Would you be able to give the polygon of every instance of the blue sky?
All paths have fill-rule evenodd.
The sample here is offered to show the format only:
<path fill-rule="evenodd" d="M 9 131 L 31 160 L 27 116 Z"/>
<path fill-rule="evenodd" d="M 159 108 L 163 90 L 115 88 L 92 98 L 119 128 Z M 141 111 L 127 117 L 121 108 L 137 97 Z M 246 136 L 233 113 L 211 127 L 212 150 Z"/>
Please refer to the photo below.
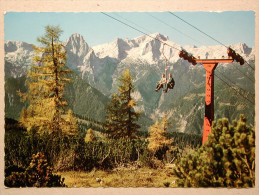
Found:
<path fill-rule="evenodd" d="M 69 13 L 62 12 L 58 13 L 52 12 L 7 12 L 4 19 L 5 40 L 23 41 L 28 43 L 37 44 L 37 37 L 44 35 L 44 27 L 47 25 L 59 25 L 64 32 L 61 37 L 61 41 L 65 41 L 74 33 L 78 33 L 82 35 L 87 43 L 91 46 L 111 42 L 116 38 L 134 38 L 143 35 L 143 34 L 99 12 L 82 12 L 78 13 L 68 12 Z M 246 43 L 250 47 L 255 46 L 255 16 L 253 11 L 233 11 L 231 12 L 172 12 L 214 38 L 215 39 L 226 45 L 242 42 Z M 132 26 L 147 34 L 153 33 L 157 32 L 168 36 L 170 40 L 183 46 L 188 45 L 194 45 L 198 46 L 205 45 L 218 45 L 220 44 L 207 37 L 168 12 L 115 12 L 104 12 L 111 16 Z"/>

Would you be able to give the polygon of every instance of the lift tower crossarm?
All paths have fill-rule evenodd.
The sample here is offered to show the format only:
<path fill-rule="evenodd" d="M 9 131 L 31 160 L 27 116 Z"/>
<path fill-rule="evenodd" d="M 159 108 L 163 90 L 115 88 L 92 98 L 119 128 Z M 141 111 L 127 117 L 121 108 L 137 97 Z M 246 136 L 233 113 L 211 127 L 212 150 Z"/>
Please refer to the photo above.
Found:
<path fill-rule="evenodd" d="M 233 61 L 233 59 L 195 59 L 196 63 L 200 63 L 205 64 L 214 63 L 212 64 L 217 63 L 232 63 Z"/>

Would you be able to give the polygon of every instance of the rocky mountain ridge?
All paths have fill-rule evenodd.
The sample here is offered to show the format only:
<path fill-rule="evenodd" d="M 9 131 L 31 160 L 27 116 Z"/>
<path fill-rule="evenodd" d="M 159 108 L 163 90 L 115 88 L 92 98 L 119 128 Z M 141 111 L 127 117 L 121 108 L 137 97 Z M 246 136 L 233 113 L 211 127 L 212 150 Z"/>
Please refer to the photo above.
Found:
<path fill-rule="evenodd" d="M 72 69 L 81 72 L 83 77 L 88 72 L 94 74 L 94 77 L 97 77 L 96 74 L 100 73 L 104 67 L 103 66 L 109 61 L 113 63 L 127 63 L 129 62 L 141 64 L 157 64 L 161 61 L 165 61 L 163 54 L 167 57 L 168 62 L 173 63 L 177 62 L 179 58 L 178 54 L 179 50 L 184 49 L 196 57 L 206 58 L 207 57 L 212 59 L 217 58 L 222 58 L 222 56 L 227 56 L 227 52 L 225 47 L 220 45 L 210 46 L 203 46 L 199 47 L 193 46 L 186 46 L 182 47 L 174 42 L 170 41 L 168 37 L 157 33 L 152 34 L 148 36 L 144 35 L 133 39 L 124 39 L 116 38 L 113 42 L 95 46 L 91 48 L 89 46 L 81 35 L 77 33 L 70 36 L 64 44 L 67 51 L 67 66 Z M 31 64 L 31 59 L 33 55 L 33 46 L 24 42 L 12 41 L 5 41 L 5 60 L 10 63 L 14 64 L 14 68 L 18 69 Z M 244 43 L 239 43 L 230 46 L 246 60 L 254 59 L 254 48 L 250 48 Z M 22 75 L 10 75 L 6 71 L 6 77 L 18 77 Z M 162 42 L 166 43 L 163 51 L 163 46 Z M 7 69 L 10 68 L 6 66 Z"/>
<path fill-rule="evenodd" d="M 182 47 L 170 41 L 168 37 L 158 33 L 141 36 L 134 39 L 115 39 L 113 42 L 95 46 L 91 48 L 80 34 L 73 34 L 64 44 L 67 51 L 67 66 L 78 74 L 79 77 L 106 96 L 110 97 L 112 93 L 117 92 L 118 79 L 124 70 L 128 68 L 134 77 L 135 90 L 132 97 L 137 101 L 138 105 L 137 110 L 141 110 L 146 116 L 155 120 L 161 117 L 165 113 L 174 113 L 179 111 L 174 108 L 174 102 L 179 102 L 179 98 L 189 97 L 189 93 L 198 88 L 205 88 L 205 71 L 202 65 L 198 64 L 194 66 L 184 60 L 179 58 L 178 54 L 178 50 L 183 49 L 197 57 L 206 58 L 222 58 L 222 56 L 227 56 L 227 49 L 223 46 L 201 46 L 203 47 L 188 46 Z M 33 46 L 23 42 L 6 41 L 5 46 L 5 78 L 18 78 L 25 74 L 30 65 L 33 54 Z M 251 83 L 248 78 L 235 69 L 238 67 L 253 80 L 254 72 L 249 69 L 248 66 L 232 63 L 217 66 L 217 74 L 223 73 L 239 87 L 254 93 L 254 83 Z M 164 72 L 165 64 L 164 52 L 168 62 L 168 73 L 171 72 L 176 82 L 174 90 L 170 91 L 166 94 L 160 92 L 155 94 L 154 90 L 156 83 Z M 248 61 L 254 58 L 254 48 L 249 48 L 245 43 L 239 43 L 231 46 L 231 47 Z M 196 101 L 197 97 L 190 96 L 190 105 L 194 104 L 198 107 L 193 101 Z M 184 131 L 187 126 L 178 124 L 176 127 Z M 181 112 L 181 118 L 186 122 L 184 118 L 188 116 Z M 73 105 L 73 107 L 78 108 L 83 115 L 83 111 L 79 109 L 80 105 Z M 160 42 L 166 42 L 169 45 L 164 45 Z M 205 100 L 201 95 L 201 102 Z M 79 98 L 77 104 L 83 100 Z M 188 112 L 189 117 L 192 107 Z M 216 83 L 221 81 L 216 79 Z M 181 107 L 175 106 L 179 109 Z"/>

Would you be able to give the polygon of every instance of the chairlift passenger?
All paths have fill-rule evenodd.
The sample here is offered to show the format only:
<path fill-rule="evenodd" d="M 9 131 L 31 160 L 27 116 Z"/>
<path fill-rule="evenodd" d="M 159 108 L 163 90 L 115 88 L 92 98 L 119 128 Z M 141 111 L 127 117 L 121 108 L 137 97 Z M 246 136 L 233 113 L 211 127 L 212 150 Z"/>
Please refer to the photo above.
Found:
<path fill-rule="evenodd" d="M 162 77 L 160 81 L 156 83 L 158 84 L 157 85 L 155 91 L 156 92 L 158 92 L 158 89 L 159 91 L 162 87 L 163 89 L 163 87 L 166 83 L 166 79 L 165 74 L 162 74 Z"/>
<path fill-rule="evenodd" d="M 173 89 L 175 85 L 175 82 L 173 78 L 171 73 L 169 73 L 169 78 L 167 83 L 166 86 L 165 90 L 162 91 L 166 93 L 168 90 L 169 89 Z"/>

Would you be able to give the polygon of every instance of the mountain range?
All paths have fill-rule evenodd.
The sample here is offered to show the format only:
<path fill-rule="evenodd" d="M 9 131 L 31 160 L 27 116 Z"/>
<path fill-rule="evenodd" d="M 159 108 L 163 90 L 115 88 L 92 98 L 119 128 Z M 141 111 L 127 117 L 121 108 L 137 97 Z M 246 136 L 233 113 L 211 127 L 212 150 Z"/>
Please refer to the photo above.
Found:
<path fill-rule="evenodd" d="M 146 35 L 131 39 L 115 39 L 113 42 L 95 46 L 91 48 L 80 34 L 74 34 L 70 36 L 64 44 L 67 51 L 67 66 L 74 71 L 73 78 L 73 82 L 67 86 L 66 92 L 69 104 L 76 114 L 88 115 L 97 120 L 103 121 L 105 113 L 104 109 L 112 93 L 117 92 L 118 79 L 124 70 L 129 68 L 134 77 L 134 82 L 135 90 L 132 97 L 138 102 L 137 110 L 141 110 L 143 114 L 142 122 L 148 121 L 148 125 L 162 117 L 166 112 L 173 123 L 171 130 L 185 132 L 201 134 L 204 111 L 205 71 L 201 63 L 194 66 L 184 60 L 179 58 L 178 54 L 179 50 L 184 49 L 196 57 L 213 59 L 218 58 L 227 57 L 227 50 L 225 46 L 203 46 L 199 47 L 193 46 L 181 46 L 169 40 L 167 36 L 156 33 L 148 36 Z M 243 97 L 235 94 L 235 89 L 246 95 L 254 103 L 254 71 L 249 68 L 246 64 L 242 66 L 236 63 L 229 64 L 219 64 L 215 72 L 219 77 L 223 79 L 234 88 L 227 86 L 220 80 L 215 77 L 215 118 L 226 117 L 232 119 L 242 113 L 248 117 L 251 124 L 254 122 L 254 105 L 250 103 Z M 19 80 L 25 80 L 24 76 L 29 68 L 31 63 L 31 59 L 34 54 L 32 45 L 24 42 L 10 41 L 5 41 L 5 93 L 6 115 L 15 118 L 19 117 L 19 108 L 16 112 L 18 101 L 15 94 L 18 87 L 24 87 L 17 84 Z M 167 93 L 158 93 L 154 92 L 156 83 L 164 72 L 166 61 L 167 63 L 168 73 L 172 73 L 176 83 L 175 88 Z M 253 66 L 255 48 L 249 48 L 245 43 L 239 43 L 230 46 Z M 223 97 L 225 103 L 220 103 Z M 164 46 L 161 42 L 167 43 Z"/>

